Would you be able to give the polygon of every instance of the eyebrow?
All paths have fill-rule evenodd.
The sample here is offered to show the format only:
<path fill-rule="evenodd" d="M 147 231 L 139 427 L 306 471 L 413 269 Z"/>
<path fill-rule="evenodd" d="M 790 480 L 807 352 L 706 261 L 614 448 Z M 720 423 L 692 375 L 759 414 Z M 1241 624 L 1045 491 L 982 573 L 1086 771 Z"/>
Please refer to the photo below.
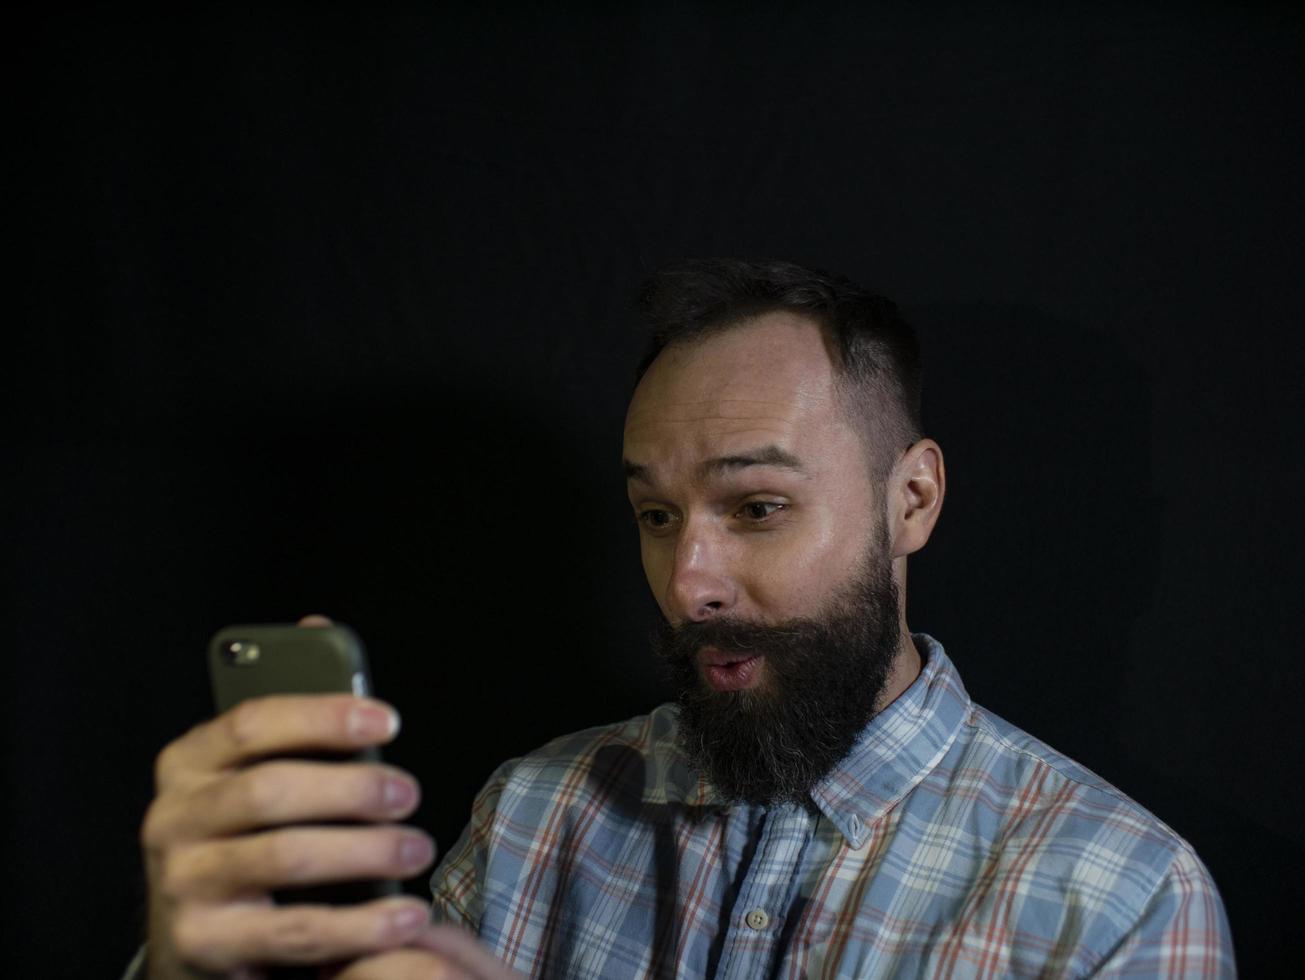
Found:
<path fill-rule="evenodd" d="M 797 457 L 776 445 L 772 444 L 756 449 L 704 461 L 698 468 L 702 476 L 718 476 L 753 466 L 768 466 L 786 469 L 805 475 L 805 468 Z M 622 463 L 626 479 L 652 484 L 648 467 L 625 459 Z"/>

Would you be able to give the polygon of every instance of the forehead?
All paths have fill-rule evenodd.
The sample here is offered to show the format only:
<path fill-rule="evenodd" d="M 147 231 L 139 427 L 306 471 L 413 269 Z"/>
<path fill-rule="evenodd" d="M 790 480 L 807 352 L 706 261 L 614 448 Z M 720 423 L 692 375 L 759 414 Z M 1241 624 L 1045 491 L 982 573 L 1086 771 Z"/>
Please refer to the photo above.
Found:
<path fill-rule="evenodd" d="M 816 451 L 831 440 L 843 442 L 852 431 L 838 400 L 836 368 L 825 331 L 811 319 L 787 312 L 767 313 L 700 341 L 667 347 L 650 366 L 632 398 L 625 424 L 625 458 L 643 464 L 674 464 L 769 444 L 797 453 Z"/>

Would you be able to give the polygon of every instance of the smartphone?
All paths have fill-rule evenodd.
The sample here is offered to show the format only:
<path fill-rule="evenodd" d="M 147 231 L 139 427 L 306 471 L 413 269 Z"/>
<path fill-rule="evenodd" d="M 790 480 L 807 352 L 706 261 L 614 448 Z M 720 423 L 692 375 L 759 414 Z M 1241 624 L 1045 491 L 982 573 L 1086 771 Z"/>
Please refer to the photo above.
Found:
<path fill-rule="evenodd" d="M 369 696 L 371 687 L 362 643 L 354 631 L 341 624 L 324 627 L 299 627 L 292 624 L 227 626 L 214 635 L 209 646 L 209 665 L 216 707 L 220 714 L 245 699 L 275 694 L 352 693 L 359 696 Z"/>
<path fill-rule="evenodd" d="M 290 624 L 228 626 L 217 632 L 210 641 L 208 653 L 209 669 L 216 711 L 222 713 L 244 700 L 268 695 L 346 693 L 369 697 L 372 689 L 362 642 L 349 627 L 338 624 L 327 627 L 300 627 Z M 342 882 L 276 892 L 273 896 L 278 903 L 351 904 L 400 893 L 400 886 L 395 880 Z M 373 747 L 353 754 L 328 753 L 298 754 L 294 757 L 341 761 L 380 761 L 380 751 Z"/>

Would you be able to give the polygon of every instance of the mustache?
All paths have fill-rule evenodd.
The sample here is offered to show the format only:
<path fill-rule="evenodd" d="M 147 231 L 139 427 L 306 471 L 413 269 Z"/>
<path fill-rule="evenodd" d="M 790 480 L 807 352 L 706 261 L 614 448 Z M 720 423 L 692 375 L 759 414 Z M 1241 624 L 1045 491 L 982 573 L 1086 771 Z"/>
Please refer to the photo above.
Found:
<path fill-rule="evenodd" d="M 763 624 L 725 617 L 673 625 L 663 619 L 654 626 L 653 647 L 664 658 L 674 661 L 692 660 L 702 648 L 710 646 L 729 652 L 784 653 L 810 635 L 811 624 L 801 621 L 792 621 L 781 624 Z"/>

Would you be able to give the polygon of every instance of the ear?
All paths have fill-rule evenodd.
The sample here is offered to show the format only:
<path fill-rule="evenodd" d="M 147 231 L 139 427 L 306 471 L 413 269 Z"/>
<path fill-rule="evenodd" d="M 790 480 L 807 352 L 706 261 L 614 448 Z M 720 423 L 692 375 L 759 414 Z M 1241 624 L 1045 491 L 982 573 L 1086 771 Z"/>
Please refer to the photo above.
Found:
<path fill-rule="evenodd" d="M 939 445 L 931 439 L 922 439 L 911 446 L 896 463 L 887 480 L 887 518 L 893 558 L 906 556 L 923 548 L 929 538 L 941 512 L 946 487 L 945 468 L 942 451 Z"/>

